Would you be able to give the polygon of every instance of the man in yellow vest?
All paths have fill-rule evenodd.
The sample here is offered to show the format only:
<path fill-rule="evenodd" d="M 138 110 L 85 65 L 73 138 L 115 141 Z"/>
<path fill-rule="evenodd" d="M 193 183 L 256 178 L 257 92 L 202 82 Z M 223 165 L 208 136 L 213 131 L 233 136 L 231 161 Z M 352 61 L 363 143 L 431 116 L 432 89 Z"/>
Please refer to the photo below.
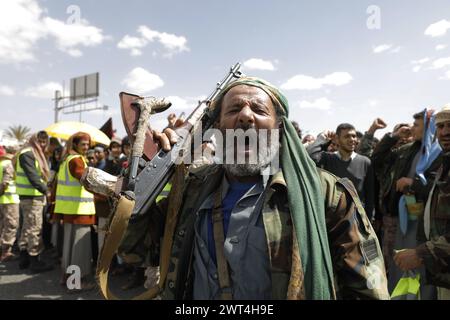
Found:
<path fill-rule="evenodd" d="M 13 156 L 11 154 L 7 154 L 4 148 L 0 145 L 0 238 L 1 252 L 0 262 L 5 262 L 9 260 L 13 257 L 11 250 L 16 238 L 16 234 L 19 223 L 19 197 L 16 193 L 16 188 L 14 180 L 14 169 L 11 160 Z"/>
<path fill-rule="evenodd" d="M 94 196 L 81 185 L 80 180 L 84 170 L 87 167 L 86 154 L 91 144 L 91 140 L 89 135 L 82 132 L 78 132 L 69 139 L 66 146 L 67 150 L 59 169 L 57 180 L 55 210 L 55 214 L 62 218 L 64 225 L 64 237 L 62 267 L 63 276 L 61 280 L 62 284 L 67 277 L 68 266 L 75 266 L 79 268 L 81 279 L 81 288 L 68 288 L 72 290 L 81 289 L 91 289 L 95 285 L 90 278 L 92 271 L 91 226 L 95 224 L 95 215 Z"/>
<path fill-rule="evenodd" d="M 16 172 L 16 189 L 20 199 L 20 209 L 23 216 L 23 222 L 18 243 L 20 251 L 19 269 L 25 269 L 29 267 L 32 273 L 37 273 L 51 270 L 53 267 L 39 260 L 39 256 L 43 250 L 42 233 L 43 209 L 46 202 L 46 196 L 48 191 L 47 184 L 49 177 L 49 170 L 47 160 L 44 152 L 48 142 L 48 134 L 43 130 L 32 136 L 27 144 L 19 151 L 15 162 Z"/>

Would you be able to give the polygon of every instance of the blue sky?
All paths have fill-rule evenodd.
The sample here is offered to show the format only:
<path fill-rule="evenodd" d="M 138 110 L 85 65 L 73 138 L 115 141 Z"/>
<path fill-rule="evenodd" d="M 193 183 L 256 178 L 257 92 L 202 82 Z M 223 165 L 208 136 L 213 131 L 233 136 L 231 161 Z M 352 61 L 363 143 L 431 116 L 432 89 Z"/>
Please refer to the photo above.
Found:
<path fill-rule="evenodd" d="M 316 134 L 325 129 L 334 129 L 340 122 L 349 122 L 364 132 L 375 117 L 384 118 L 390 130 L 398 122 L 412 121 L 411 115 L 426 107 L 440 108 L 449 101 L 450 69 L 450 1 L 370 1 L 358 0 L 336 1 L 139 1 L 113 1 L 9 0 L 0 2 L 0 103 L 1 109 L 0 130 L 12 124 L 24 124 L 36 131 L 50 125 L 54 118 L 52 97 L 54 90 L 73 77 L 100 71 L 100 103 L 110 106 L 110 110 L 84 113 L 82 120 L 99 127 L 111 116 L 120 137 L 125 134 L 120 115 L 118 93 L 124 91 L 171 98 L 174 112 L 185 111 L 188 115 L 198 99 L 209 94 L 231 65 L 238 61 L 243 62 L 245 74 L 261 77 L 282 88 L 290 103 L 292 120 L 296 120 L 305 131 Z M 165 125 L 165 114 L 154 118 L 150 123 L 159 128 Z M 78 120 L 78 115 L 60 115 L 60 120 Z M 379 23 L 379 28 L 368 28 L 367 21 Z"/>

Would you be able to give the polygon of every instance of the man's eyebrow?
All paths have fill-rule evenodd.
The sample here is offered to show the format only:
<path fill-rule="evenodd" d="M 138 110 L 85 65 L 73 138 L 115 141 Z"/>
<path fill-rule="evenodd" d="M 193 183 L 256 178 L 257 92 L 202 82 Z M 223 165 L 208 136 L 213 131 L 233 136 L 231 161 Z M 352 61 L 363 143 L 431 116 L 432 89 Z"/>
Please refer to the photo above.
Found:
<path fill-rule="evenodd" d="M 250 99 L 238 98 L 233 98 L 235 99 L 231 100 L 230 105 L 233 105 L 231 106 L 246 104 L 249 100 L 251 104 L 255 104 L 263 106 L 266 106 L 266 104 L 264 100 L 258 97 L 255 97 Z"/>

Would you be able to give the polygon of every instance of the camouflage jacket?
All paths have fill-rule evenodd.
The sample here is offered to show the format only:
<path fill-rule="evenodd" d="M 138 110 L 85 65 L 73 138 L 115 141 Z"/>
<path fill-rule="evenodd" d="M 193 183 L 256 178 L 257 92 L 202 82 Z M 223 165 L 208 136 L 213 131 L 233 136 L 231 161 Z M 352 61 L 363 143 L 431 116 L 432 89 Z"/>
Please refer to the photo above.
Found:
<path fill-rule="evenodd" d="M 398 148 L 392 149 L 398 140 L 390 134 L 386 134 L 379 143 L 373 152 L 372 157 L 372 161 L 375 173 L 380 183 L 380 208 L 383 214 L 398 216 L 398 203 L 402 193 L 396 191 L 395 187 L 397 180 L 403 177 L 407 177 L 410 168 L 414 158 L 421 146 L 421 142 L 415 142 L 406 144 Z M 416 175 L 413 183 L 410 188 L 410 192 L 414 193 L 418 202 L 425 203 L 432 186 L 437 170 L 441 162 L 441 157 L 438 157 L 424 173 L 428 183 L 424 186 Z"/>
<path fill-rule="evenodd" d="M 347 179 L 340 179 L 322 170 L 318 169 L 322 181 L 326 214 L 326 222 L 334 272 L 336 295 L 342 299 L 389 299 L 383 259 L 379 243 L 351 182 Z M 292 226 L 287 199 L 286 184 L 281 171 L 270 180 L 262 210 L 263 220 L 266 233 L 272 279 L 272 299 L 304 299 L 303 276 L 300 258 L 296 249 L 296 242 L 293 238 Z M 161 295 L 163 299 L 192 299 L 193 272 L 192 265 L 194 237 L 194 224 L 197 210 L 207 196 L 220 186 L 223 175 L 221 167 L 212 165 L 201 168 L 187 178 L 183 194 L 183 201 L 174 234 L 164 234 L 163 238 L 172 237 L 173 241 L 170 257 L 168 274 Z M 155 206 L 152 213 L 164 218 L 165 204 L 162 200 L 157 211 Z M 156 228 L 152 231 L 162 236 L 161 228 Z M 151 238 L 157 239 L 158 235 Z M 155 247 L 161 247 L 155 243 Z"/>
<path fill-rule="evenodd" d="M 439 170 L 436 177 L 436 185 L 433 193 L 430 193 L 431 200 L 430 207 L 430 241 L 426 239 L 423 227 L 418 229 L 418 240 L 422 240 L 423 244 L 416 248 L 418 254 L 423 260 L 426 271 L 427 281 L 434 285 L 442 287 L 450 288 L 450 169 L 450 155 L 446 155 L 447 169 L 442 165 Z"/>

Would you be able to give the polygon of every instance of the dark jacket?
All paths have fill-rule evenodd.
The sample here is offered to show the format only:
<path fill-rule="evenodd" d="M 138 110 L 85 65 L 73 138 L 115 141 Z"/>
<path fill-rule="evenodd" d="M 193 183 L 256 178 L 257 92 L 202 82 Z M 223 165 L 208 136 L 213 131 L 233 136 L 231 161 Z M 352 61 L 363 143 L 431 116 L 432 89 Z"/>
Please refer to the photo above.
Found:
<path fill-rule="evenodd" d="M 108 173 L 115 176 L 119 176 L 120 175 L 122 171 L 122 167 L 121 163 L 122 163 L 121 159 L 107 159 L 103 170 Z"/>
<path fill-rule="evenodd" d="M 47 185 L 41 181 L 41 174 L 37 170 L 35 164 L 36 159 L 32 151 L 28 151 L 20 155 L 18 160 L 19 160 L 20 165 L 23 169 L 28 179 L 34 188 L 45 195 L 48 189 Z M 31 196 L 20 196 L 26 198 Z"/>
<path fill-rule="evenodd" d="M 430 240 L 426 239 L 424 228 L 418 228 L 417 239 L 421 244 L 416 250 L 418 254 L 423 260 L 425 266 L 427 282 L 437 286 L 444 287 L 450 289 L 450 169 L 450 153 L 443 157 L 443 163 L 447 163 L 439 168 L 436 178 L 436 185 L 433 194 L 430 193 Z M 423 223 L 423 217 L 419 220 Z"/>
<path fill-rule="evenodd" d="M 393 149 L 398 140 L 388 133 L 381 140 L 373 152 L 372 159 L 376 174 L 380 182 L 381 193 L 380 202 L 380 208 L 383 214 L 394 216 L 398 216 L 398 203 L 402 193 L 396 191 L 396 184 L 397 180 L 403 177 L 407 177 L 412 163 L 416 155 L 420 150 L 421 146 L 421 142 L 416 141 L 402 146 L 398 148 Z M 424 173 L 427 180 L 427 184 L 423 185 L 418 176 L 415 176 L 413 184 L 409 191 L 415 194 L 417 201 L 425 203 L 432 186 L 437 170 L 441 162 L 441 157 L 438 157 Z"/>

